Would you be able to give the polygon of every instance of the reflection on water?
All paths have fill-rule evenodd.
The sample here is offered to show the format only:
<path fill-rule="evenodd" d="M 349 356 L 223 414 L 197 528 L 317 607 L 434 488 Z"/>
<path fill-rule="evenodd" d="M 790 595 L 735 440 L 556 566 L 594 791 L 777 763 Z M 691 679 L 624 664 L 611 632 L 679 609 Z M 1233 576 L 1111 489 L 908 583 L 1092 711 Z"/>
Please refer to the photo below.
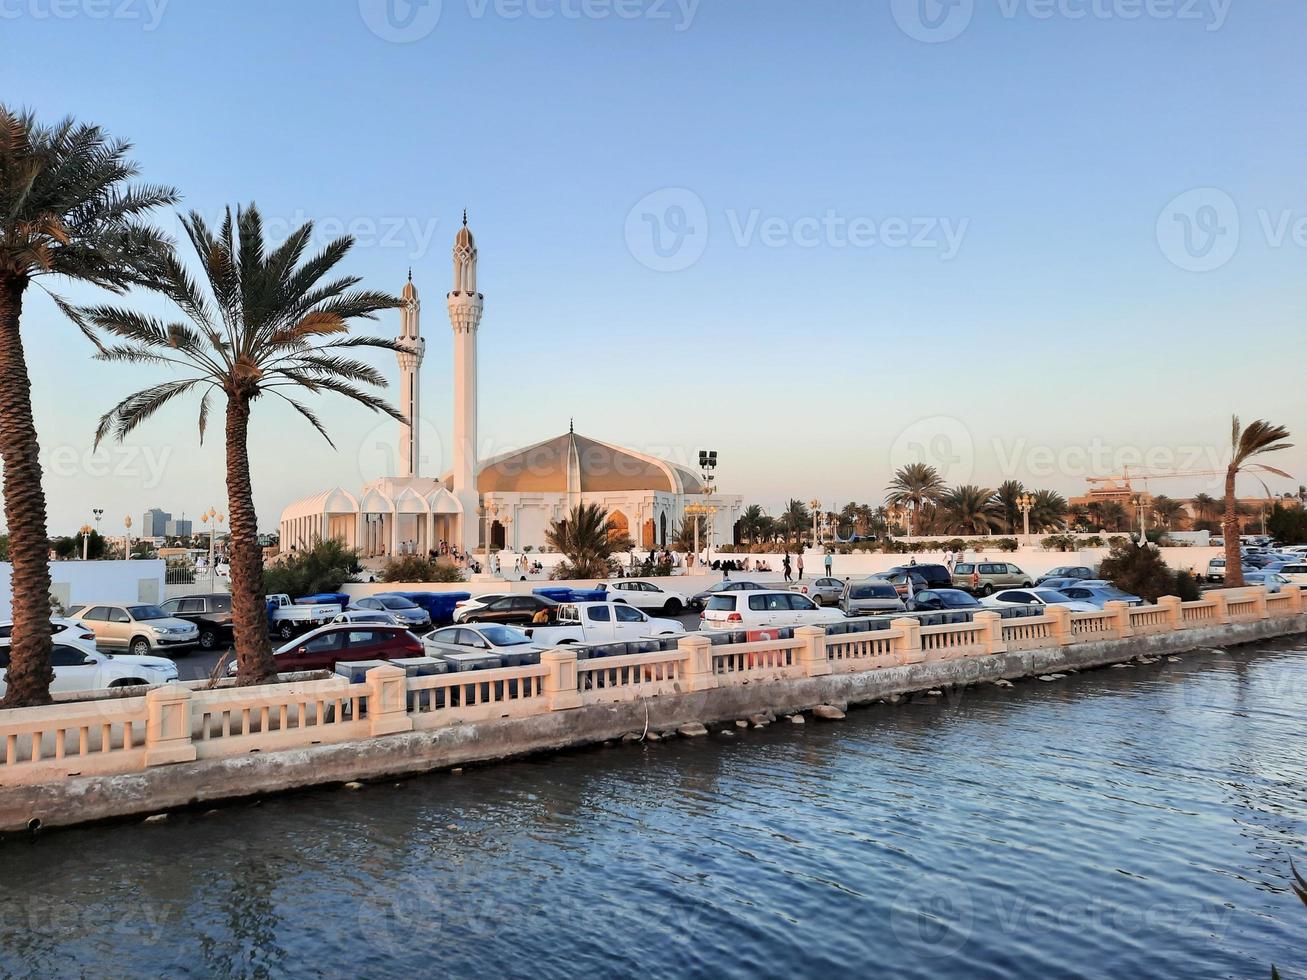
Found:
<path fill-rule="evenodd" d="M 1303 642 L 1280 641 L 1140 668 L 1097 671 L 1060 682 L 968 691 L 946 700 L 855 710 L 843 724 L 778 725 L 738 737 L 599 749 L 372 787 L 362 793 L 328 790 L 172 818 L 164 825 L 114 825 L 0 843 L 0 975 L 365 976 L 809 976 L 839 971 L 898 976 L 1265 976 L 1270 962 L 1303 964 L 1307 919 L 1287 885 L 1288 857 L 1307 856 L 1307 757 L 1300 740 L 1307 662 Z"/>

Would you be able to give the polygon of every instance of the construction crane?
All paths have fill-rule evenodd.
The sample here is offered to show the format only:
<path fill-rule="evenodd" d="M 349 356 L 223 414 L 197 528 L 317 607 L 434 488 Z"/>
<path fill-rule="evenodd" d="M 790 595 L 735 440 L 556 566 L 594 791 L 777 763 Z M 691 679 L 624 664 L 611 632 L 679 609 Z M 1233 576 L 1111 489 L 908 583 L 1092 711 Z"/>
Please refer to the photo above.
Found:
<path fill-rule="evenodd" d="M 1121 475 L 1100 477 L 1087 477 L 1086 482 L 1090 484 L 1090 495 L 1115 492 L 1122 493 L 1133 493 L 1132 479 L 1143 481 L 1146 493 L 1148 480 L 1220 476 L 1224 477 L 1228 471 L 1224 469 L 1202 469 L 1155 473 L 1136 474 L 1132 477 L 1128 467 L 1124 467 L 1125 472 Z M 1240 473 L 1252 475 L 1257 478 L 1267 492 L 1268 497 L 1274 496 L 1265 482 L 1258 474 L 1267 473 L 1278 476 L 1286 476 L 1282 471 L 1262 464 L 1247 464 L 1240 468 Z"/>

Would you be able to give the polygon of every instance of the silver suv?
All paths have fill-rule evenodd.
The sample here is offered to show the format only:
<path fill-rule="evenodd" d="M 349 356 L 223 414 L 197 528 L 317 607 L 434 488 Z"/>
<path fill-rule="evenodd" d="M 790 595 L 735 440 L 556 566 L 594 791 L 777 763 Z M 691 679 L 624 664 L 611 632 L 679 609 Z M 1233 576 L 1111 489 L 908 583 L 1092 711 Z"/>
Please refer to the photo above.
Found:
<path fill-rule="evenodd" d="M 894 585 L 885 581 L 864 581 L 847 583 L 840 601 L 840 607 L 848 616 L 855 616 L 879 613 L 901 612 L 907 609 Z"/>
<path fill-rule="evenodd" d="M 96 645 L 103 647 L 127 648 L 134 656 L 146 656 L 158 651 L 194 646 L 198 641 L 200 631 L 195 624 L 169 615 L 157 605 L 149 604 L 114 605 L 83 605 L 72 613 L 73 617 L 82 621 L 95 635 Z"/>
<path fill-rule="evenodd" d="M 998 588 L 1032 588 L 1034 578 L 1014 564 L 1003 562 L 981 562 L 977 563 L 969 562 L 961 562 L 955 565 L 952 577 L 954 588 L 960 589 L 984 596 L 990 595 Z"/>

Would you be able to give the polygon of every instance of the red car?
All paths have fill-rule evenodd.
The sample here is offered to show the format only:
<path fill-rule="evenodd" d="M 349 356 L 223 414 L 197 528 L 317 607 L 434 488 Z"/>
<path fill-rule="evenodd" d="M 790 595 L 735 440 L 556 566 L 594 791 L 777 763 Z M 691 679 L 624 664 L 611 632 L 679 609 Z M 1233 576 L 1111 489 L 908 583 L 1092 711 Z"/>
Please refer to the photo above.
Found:
<path fill-rule="evenodd" d="M 323 626 L 301 637 L 277 651 L 274 656 L 278 672 L 284 672 L 332 669 L 337 662 L 348 662 L 364 660 L 388 660 L 424 656 L 422 645 L 416 637 L 401 626 L 370 623 L 342 623 Z"/>

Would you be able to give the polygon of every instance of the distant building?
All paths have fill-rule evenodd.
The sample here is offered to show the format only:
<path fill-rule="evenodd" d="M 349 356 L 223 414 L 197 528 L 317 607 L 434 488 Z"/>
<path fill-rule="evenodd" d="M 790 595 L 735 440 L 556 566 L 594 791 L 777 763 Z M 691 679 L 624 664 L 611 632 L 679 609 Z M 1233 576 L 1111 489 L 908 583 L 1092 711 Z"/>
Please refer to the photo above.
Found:
<path fill-rule="evenodd" d="M 172 518 L 171 514 L 155 507 L 144 512 L 141 529 L 139 536 L 149 538 L 161 537 L 168 533 L 167 527 Z"/>
<path fill-rule="evenodd" d="M 192 521 L 184 519 L 178 519 L 176 520 L 168 520 L 165 525 L 165 535 L 173 537 L 188 537 L 192 535 Z"/>

